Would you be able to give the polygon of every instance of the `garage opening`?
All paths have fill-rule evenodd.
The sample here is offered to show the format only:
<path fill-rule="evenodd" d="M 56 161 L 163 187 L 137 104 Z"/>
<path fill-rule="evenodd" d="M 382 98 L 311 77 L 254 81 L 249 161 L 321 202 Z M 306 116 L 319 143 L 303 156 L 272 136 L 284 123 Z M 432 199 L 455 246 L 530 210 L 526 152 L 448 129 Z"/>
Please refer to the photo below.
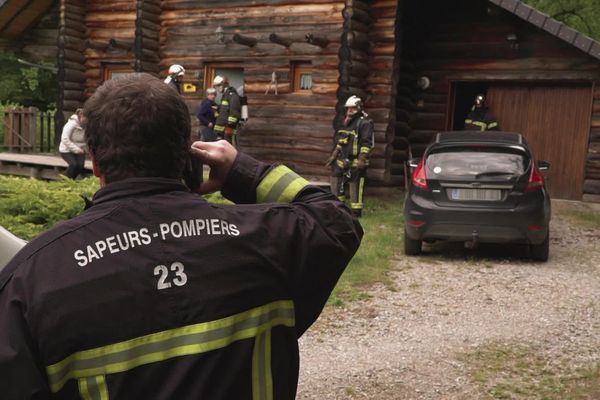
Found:
<path fill-rule="evenodd" d="M 479 92 L 486 93 L 489 108 L 498 120 L 501 130 L 521 133 L 526 137 L 538 160 L 545 160 L 551 162 L 551 168 L 547 175 L 547 182 L 552 198 L 579 200 L 582 198 L 592 101 L 592 86 L 588 83 L 554 83 L 550 84 L 530 82 L 453 82 L 454 101 L 453 119 L 448 128 L 461 129 L 464 125 L 464 118 L 475 94 Z"/>

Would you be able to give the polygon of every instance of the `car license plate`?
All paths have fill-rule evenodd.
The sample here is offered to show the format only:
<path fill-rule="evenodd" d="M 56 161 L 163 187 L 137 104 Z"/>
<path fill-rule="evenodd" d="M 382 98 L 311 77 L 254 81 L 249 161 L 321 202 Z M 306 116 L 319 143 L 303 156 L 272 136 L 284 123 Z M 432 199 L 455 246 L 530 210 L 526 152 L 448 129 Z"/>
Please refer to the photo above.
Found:
<path fill-rule="evenodd" d="M 447 193 L 450 199 L 456 201 L 498 201 L 502 200 L 502 190 L 490 189 L 477 189 L 455 188 L 447 189 Z"/>

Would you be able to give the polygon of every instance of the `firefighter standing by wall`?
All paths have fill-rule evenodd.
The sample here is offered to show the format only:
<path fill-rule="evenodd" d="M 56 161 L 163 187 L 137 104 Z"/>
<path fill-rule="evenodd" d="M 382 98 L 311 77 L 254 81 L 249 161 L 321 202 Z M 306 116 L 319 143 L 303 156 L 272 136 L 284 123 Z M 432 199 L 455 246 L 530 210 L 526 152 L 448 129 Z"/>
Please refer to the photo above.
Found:
<path fill-rule="evenodd" d="M 226 142 L 194 142 L 191 152 L 211 168 L 210 179 L 194 194 L 181 183 L 184 156 L 190 151 L 190 121 L 188 107 L 176 93 L 148 74 L 137 74 L 106 82 L 87 102 L 83 113 L 88 117 L 87 140 L 96 173 L 103 187 L 94 195 L 93 205 L 80 215 L 45 232 L 28 244 L 0 273 L 0 397 L 4 400 L 43 399 L 212 399 L 295 399 L 298 378 L 299 358 L 297 340 L 319 316 L 335 284 L 358 247 L 362 234 L 361 226 L 332 194 L 311 184 L 284 166 L 264 164 L 242 153 Z M 219 190 L 238 205 L 207 204 L 199 194 Z"/>
<path fill-rule="evenodd" d="M 472 110 L 468 115 L 465 121 L 465 130 L 484 131 L 495 130 L 499 130 L 498 122 L 487 106 L 485 95 L 480 94 L 476 96 Z"/>
<path fill-rule="evenodd" d="M 215 124 L 214 131 L 218 139 L 224 139 L 233 144 L 237 147 L 237 138 L 236 136 L 241 116 L 241 99 L 236 89 L 230 86 L 227 77 L 216 76 L 213 82 L 213 86 L 222 94 L 222 96 L 218 112 L 218 116 Z"/>
<path fill-rule="evenodd" d="M 362 215 L 364 191 L 367 170 L 370 154 L 374 146 L 374 130 L 373 123 L 363 109 L 362 100 L 356 96 L 351 96 L 345 104 L 346 114 L 342 127 L 337 130 L 335 137 L 335 148 L 327 164 L 332 166 L 331 187 L 332 191 L 340 200 L 346 201 L 347 194 L 353 214 L 358 217 Z"/>

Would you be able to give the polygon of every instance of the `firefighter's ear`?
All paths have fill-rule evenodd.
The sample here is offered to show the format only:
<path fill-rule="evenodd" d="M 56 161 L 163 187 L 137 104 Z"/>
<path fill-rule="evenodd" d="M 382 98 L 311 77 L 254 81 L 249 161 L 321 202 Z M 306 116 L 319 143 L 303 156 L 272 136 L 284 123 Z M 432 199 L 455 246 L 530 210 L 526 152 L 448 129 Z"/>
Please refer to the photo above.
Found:
<path fill-rule="evenodd" d="M 92 164 L 92 168 L 94 176 L 98 177 L 98 178 L 102 179 L 102 175 L 99 169 L 94 155 L 90 153 L 90 156 Z"/>

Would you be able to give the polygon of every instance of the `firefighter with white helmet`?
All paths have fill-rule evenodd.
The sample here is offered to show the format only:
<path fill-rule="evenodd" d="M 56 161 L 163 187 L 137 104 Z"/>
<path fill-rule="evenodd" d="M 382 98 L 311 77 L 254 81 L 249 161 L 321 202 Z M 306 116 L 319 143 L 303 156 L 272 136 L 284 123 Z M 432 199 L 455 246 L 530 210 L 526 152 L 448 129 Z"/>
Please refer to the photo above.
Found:
<path fill-rule="evenodd" d="M 327 165 L 332 167 L 331 186 L 332 191 L 341 201 L 346 201 L 346 194 L 348 188 L 350 205 L 354 215 L 359 217 L 362 215 L 364 190 L 366 175 L 370 154 L 374 146 L 374 125 L 363 108 L 363 102 L 359 97 L 353 95 L 348 98 L 345 104 L 346 114 L 342 127 L 337 130 L 334 141 L 335 147 Z"/>
<path fill-rule="evenodd" d="M 213 85 L 222 96 L 218 112 L 218 116 L 214 128 L 214 132 L 218 139 L 225 139 L 237 147 L 237 132 L 240 122 L 242 105 L 240 96 L 234 87 L 229 85 L 228 78 L 223 76 L 216 76 L 213 81 Z"/>
<path fill-rule="evenodd" d="M 167 77 L 164 82 L 172 86 L 176 90 L 181 94 L 181 86 L 183 78 L 185 74 L 185 70 L 184 67 L 178 64 L 172 64 L 169 68 Z"/>

